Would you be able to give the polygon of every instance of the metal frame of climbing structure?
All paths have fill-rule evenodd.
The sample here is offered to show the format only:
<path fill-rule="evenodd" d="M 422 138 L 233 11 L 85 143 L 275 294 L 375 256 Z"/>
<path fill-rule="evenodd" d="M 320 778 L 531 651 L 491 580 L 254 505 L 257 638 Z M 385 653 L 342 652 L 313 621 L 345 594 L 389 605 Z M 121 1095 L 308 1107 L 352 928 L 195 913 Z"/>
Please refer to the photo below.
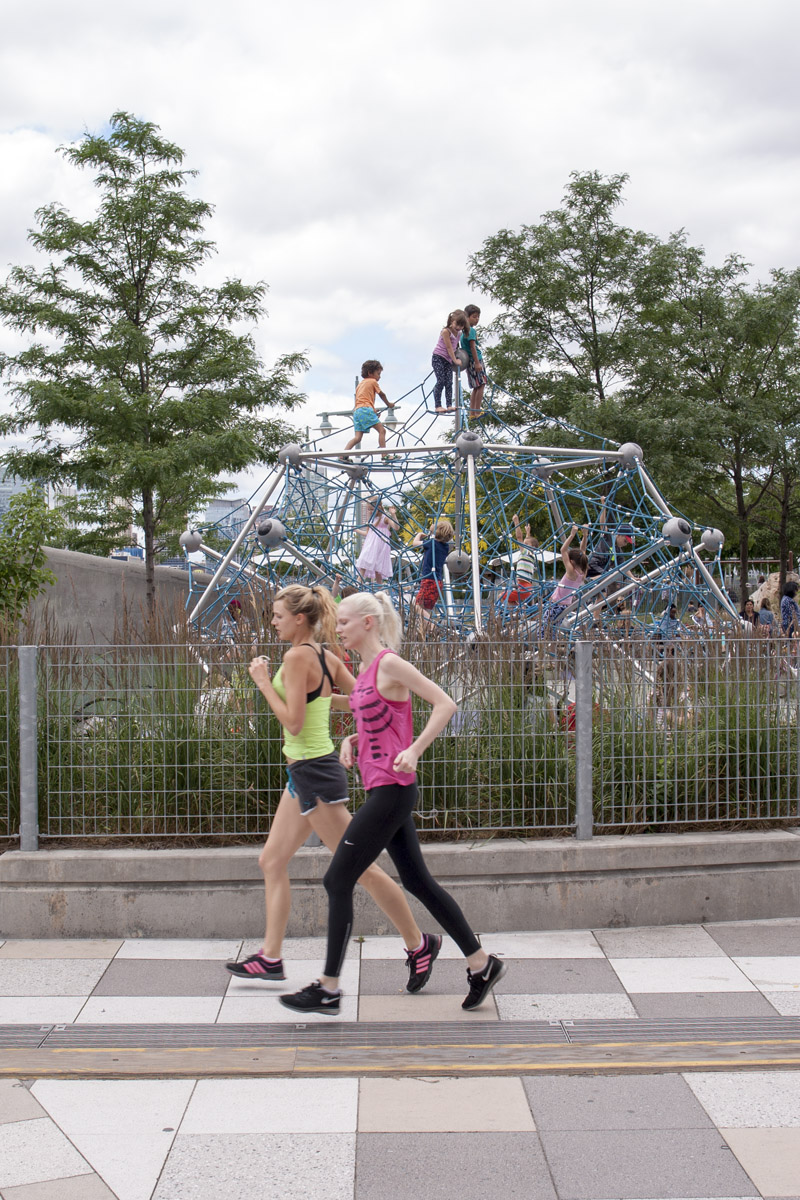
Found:
<path fill-rule="evenodd" d="M 217 564 L 211 582 L 191 588 L 189 621 L 200 627 L 214 626 L 233 595 L 248 591 L 256 603 L 287 581 L 334 581 L 368 590 L 379 585 L 360 579 L 355 563 L 373 504 L 396 507 L 401 530 L 392 539 L 393 573 L 385 584 L 404 613 L 412 613 L 419 584 L 419 551 L 410 547 L 411 538 L 447 517 L 456 533 L 430 623 L 451 636 L 480 634 L 490 622 L 520 622 L 573 638 L 601 625 L 657 630 L 673 602 L 683 615 L 688 607 L 738 622 L 739 616 L 724 588 L 719 562 L 724 538 L 718 530 L 703 529 L 672 509 L 647 470 L 642 449 L 634 443 L 620 444 L 530 411 L 525 427 L 510 424 L 503 415 L 514 399 L 497 386 L 487 386 L 481 422 L 469 422 L 458 370 L 455 413 L 448 422 L 432 408 L 431 376 L 398 400 L 403 420 L 391 409 L 386 420 L 387 447 L 350 450 L 345 457 L 334 445 L 342 434 L 329 420 L 349 413 L 323 413 L 319 437 L 283 448 L 277 465 L 251 500 L 249 514 L 225 551 L 210 547 L 208 530 L 192 529 L 181 535 L 184 551 L 201 550 Z M 599 575 L 587 579 L 568 607 L 559 606 L 555 622 L 550 598 L 559 570 L 561 545 L 573 524 L 589 528 L 589 553 L 603 540 L 608 563 Z M 534 582 L 523 598 L 512 584 L 520 549 L 511 515 L 532 526 L 539 544 L 531 553 Z M 624 554 L 615 547 L 620 531 L 630 542 Z M 548 444 L 555 434 L 565 445 Z"/>

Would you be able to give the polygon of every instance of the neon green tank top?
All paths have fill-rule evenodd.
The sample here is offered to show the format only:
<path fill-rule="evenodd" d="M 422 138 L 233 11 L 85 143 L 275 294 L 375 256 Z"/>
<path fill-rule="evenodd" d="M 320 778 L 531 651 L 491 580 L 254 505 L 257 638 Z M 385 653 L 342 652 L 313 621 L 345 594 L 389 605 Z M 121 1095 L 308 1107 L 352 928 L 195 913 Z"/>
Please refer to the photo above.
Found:
<path fill-rule="evenodd" d="M 287 758 L 294 760 L 305 760 L 324 756 L 333 752 L 334 746 L 330 734 L 330 720 L 331 696 L 325 697 L 318 694 L 324 684 L 325 677 L 330 677 L 322 652 L 313 647 L 323 669 L 323 677 L 319 690 L 306 694 L 313 699 L 307 699 L 303 726 L 299 734 L 295 735 L 284 729 L 284 742 L 283 751 Z M 282 665 L 272 680 L 277 695 L 285 702 L 286 694 L 282 679 Z"/>

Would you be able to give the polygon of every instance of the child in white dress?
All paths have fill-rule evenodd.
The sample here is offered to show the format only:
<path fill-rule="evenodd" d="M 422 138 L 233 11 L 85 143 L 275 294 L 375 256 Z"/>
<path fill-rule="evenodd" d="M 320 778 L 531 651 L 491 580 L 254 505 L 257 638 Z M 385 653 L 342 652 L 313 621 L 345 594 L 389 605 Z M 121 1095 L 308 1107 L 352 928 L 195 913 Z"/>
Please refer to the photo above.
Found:
<path fill-rule="evenodd" d="M 365 540 L 355 566 L 364 579 L 373 579 L 379 584 L 390 578 L 393 572 L 392 567 L 390 545 L 391 532 L 399 529 L 394 506 L 388 505 L 385 513 L 378 496 L 370 496 L 367 502 L 369 506 Z"/>

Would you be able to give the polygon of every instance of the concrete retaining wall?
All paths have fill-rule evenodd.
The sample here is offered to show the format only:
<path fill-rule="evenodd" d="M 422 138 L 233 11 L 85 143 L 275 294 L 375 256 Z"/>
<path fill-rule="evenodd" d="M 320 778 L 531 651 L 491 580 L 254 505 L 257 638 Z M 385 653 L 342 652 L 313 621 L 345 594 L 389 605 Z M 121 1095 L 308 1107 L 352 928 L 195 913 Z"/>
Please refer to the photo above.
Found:
<path fill-rule="evenodd" d="M 800 829 L 786 831 L 605 837 L 582 843 L 574 840 L 506 841 L 428 845 L 424 853 L 433 873 L 458 900 L 474 927 L 481 932 L 687 923 L 796 916 L 800 910 Z M 9 851 L 0 857 L 0 937 L 256 937 L 263 931 L 264 905 L 257 846 L 216 849 Z M 289 935 L 322 935 L 326 929 L 326 899 L 321 880 L 330 857 L 323 849 L 303 848 L 290 866 L 294 899 Z M 357 888 L 356 933 L 387 933 L 391 927 L 367 895 Z M 423 927 L 433 927 L 426 915 Z"/>
<path fill-rule="evenodd" d="M 119 560 L 59 549 L 46 548 L 47 564 L 57 578 L 57 582 L 47 587 L 32 605 L 34 616 L 46 613 L 61 632 L 71 634 L 79 645 L 107 645 L 126 629 L 138 637 L 144 632 L 146 621 L 146 584 L 144 563 L 135 559 Z M 156 566 L 155 571 L 157 595 L 160 608 L 169 616 L 174 612 L 176 621 L 183 614 L 189 583 L 189 573 L 176 567 Z M 211 579 L 209 576 L 195 574 L 195 579 Z"/>

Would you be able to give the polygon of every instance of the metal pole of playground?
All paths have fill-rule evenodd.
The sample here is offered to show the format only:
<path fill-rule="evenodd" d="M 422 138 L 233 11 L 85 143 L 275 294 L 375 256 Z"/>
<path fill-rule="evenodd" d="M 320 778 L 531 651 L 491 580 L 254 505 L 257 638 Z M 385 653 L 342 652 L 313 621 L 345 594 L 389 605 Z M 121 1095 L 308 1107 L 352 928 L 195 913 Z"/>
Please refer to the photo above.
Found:
<path fill-rule="evenodd" d="M 284 477 L 284 467 L 276 467 L 273 471 L 272 479 L 252 513 L 225 554 L 213 576 L 188 618 L 190 623 L 196 620 L 205 607 L 209 604 L 216 588 L 250 531 L 255 525 L 267 502 Z"/>
<path fill-rule="evenodd" d="M 474 455 L 469 455 L 466 461 L 468 482 L 470 541 L 473 590 L 473 610 L 475 630 L 479 635 L 482 631 L 481 589 L 480 578 L 479 544 L 477 516 L 476 479 L 476 461 Z"/>
<path fill-rule="evenodd" d="M 578 840 L 589 840 L 592 836 L 593 817 L 592 742 L 593 693 L 592 682 L 592 657 L 593 647 L 591 641 L 578 641 L 575 646 L 575 742 L 576 836 Z"/>

